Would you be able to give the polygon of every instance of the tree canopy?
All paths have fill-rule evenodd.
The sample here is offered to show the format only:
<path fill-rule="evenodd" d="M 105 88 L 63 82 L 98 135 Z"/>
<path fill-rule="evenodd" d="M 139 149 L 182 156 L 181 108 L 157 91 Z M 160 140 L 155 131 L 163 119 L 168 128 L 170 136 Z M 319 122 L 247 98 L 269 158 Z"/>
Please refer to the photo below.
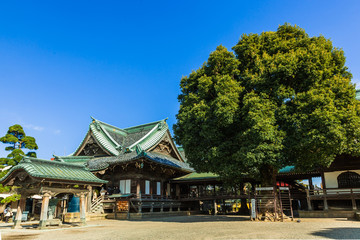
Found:
<path fill-rule="evenodd" d="M 23 155 L 25 154 L 22 149 L 36 150 L 38 149 L 38 145 L 36 143 L 35 138 L 26 135 L 21 125 L 16 124 L 12 126 L 11 126 L 7 132 L 5 136 L 1 137 L 0 140 L 2 142 L 10 145 L 5 148 L 6 151 L 11 151 L 11 153 L 7 155 L 7 158 L 0 158 L 0 163 L 3 164 L 11 165 L 15 165 L 21 160 Z M 26 155 L 31 157 L 36 157 L 36 152 L 33 151 L 29 151 Z"/>
<path fill-rule="evenodd" d="M 181 79 L 181 93 L 178 97 L 180 107 L 174 127 L 175 141 L 183 146 L 190 164 L 199 172 L 210 172 L 217 173 L 225 179 L 237 179 L 246 176 L 264 180 L 269 183 L 280 168 L 289 165 L 295 166 L 299 170 L 306 170 L 329 166 L 336 156 L 342 154 L 359 155 L 360 125 L 360 104 L 355 98 L 355 87 L 351 82 L 352 76 L 345 65 L 344 50 L 333 47 L 332 42 L 323 36 L 311 37 L 300 27 L 286 24 L 279 27 L 276 32 L 264 32 L 260 34 L 243 34 L 231 53 L 223 46 L 217 47 L 200 69 Z"/>

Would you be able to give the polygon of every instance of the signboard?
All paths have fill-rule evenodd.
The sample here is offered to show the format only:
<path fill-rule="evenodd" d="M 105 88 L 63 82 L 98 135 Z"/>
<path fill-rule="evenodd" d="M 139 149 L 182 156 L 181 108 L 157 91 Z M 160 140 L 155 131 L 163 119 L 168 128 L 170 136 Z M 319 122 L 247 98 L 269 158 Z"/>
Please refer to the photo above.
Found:
<path fill-rule="evenodd" d="M 279 190 L 289 190 L 289 187 L 279 187 Z"/>
<path fill-rule="evenodd" d="M 262 190 L 271 191 L 275 188 L 272 187 L 256 187 L 255 190 L 260 191 Z"/>
<path fill-rule="evenodd" d="M 256 201 L 255 199 L 251 199 L 251 219 L 255 219 L 256 217 Z"/>
<path fill-rule="evenodd" d="M 129 206 L 128 201 L 117 201 L 116 203 L 117 211 L 120 212 L 128 211 Z"/>

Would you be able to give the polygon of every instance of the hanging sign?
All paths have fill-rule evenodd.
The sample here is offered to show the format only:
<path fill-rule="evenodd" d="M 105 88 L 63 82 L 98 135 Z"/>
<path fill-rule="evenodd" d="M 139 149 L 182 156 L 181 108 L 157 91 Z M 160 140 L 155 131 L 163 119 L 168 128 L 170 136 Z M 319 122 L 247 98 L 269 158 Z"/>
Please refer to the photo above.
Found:
<path fill-rule="evenodd" d="M 251 219 L 255 219 L 256 217 L 256 203 L 255 199 L 251 199 Z"/>
<path fill-rule="evenodd" d="M 259 191 L 263 190 L 264 191 L 269 191 L 270 190 L 271 191 L 275 188 L 271 187 L 256 187 L 255 190 Z"/>

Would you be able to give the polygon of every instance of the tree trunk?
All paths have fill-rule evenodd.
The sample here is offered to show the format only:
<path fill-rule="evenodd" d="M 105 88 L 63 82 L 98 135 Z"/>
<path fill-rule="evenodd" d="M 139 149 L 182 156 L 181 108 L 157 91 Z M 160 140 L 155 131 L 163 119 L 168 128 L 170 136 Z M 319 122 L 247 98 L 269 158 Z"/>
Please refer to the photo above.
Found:
<path fill-rule="evenodd" d="M 261 187 L 271 187 L 275 190 L 273 191 L 263 191 L 265 192 L 263 196 L 263 197 L 267 202 L 263 205 L 261 206 L 265 206 L 263 208 L 259 209 L 258 216 L 258 220 L 271 221 L 277 221 L 281 220 L 282 213 L 281 212 L 280 202 L 277 191 L 276 180 L 277 169 L 275 169 L 271 166 L 266 165 L 268 166 L 264 166 L 261 170 L 261 176 L 262 178 Z"/>

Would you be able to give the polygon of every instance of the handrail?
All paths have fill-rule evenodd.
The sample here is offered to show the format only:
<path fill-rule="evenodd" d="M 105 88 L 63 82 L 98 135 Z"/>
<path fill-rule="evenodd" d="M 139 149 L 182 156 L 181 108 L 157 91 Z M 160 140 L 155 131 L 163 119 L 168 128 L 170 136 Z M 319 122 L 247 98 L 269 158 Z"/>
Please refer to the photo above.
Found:
<path fill-rule="evenodd" d="M 220 196 L 218 197 L 225 196 L 231 196 L 235 197 L 240 196 L 248 196 L 250 192 L 249 191 L 245 191 L 233 192 L 220 191 L 220 192 L 200 192 L 194 192 L 180 195 L 180 198 L 194 198 L 209 197 Z"/>
<path fill-rule="evenodd" d="M 310 196 L 319 195 L 333 195 L 350 194 L 360 194 L 360 188 L 328 188 L 324 189 L 313 189 L 309 190 L 309 194 Z"/>
<path fill-rule="evenodd" d="M 102 201 L 102 196 L 99 196 L 99 197 L 92 201 L 91 206 L 90 210 L 91 209 L 92 210 L 98 206 Z"/>

